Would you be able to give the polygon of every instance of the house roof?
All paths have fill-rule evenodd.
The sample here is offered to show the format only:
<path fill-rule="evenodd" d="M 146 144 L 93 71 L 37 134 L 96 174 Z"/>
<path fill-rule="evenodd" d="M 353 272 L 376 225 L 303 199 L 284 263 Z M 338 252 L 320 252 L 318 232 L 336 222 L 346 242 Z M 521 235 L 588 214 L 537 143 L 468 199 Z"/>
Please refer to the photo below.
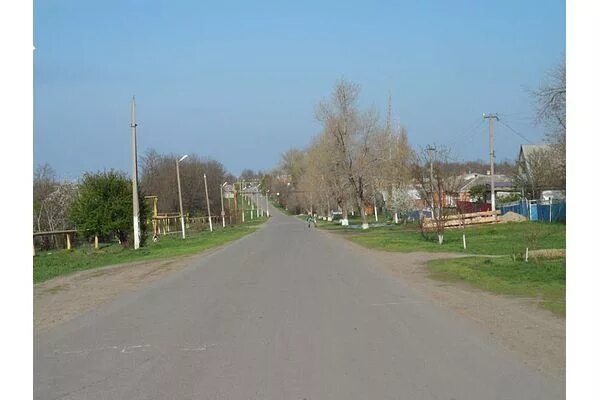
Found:
<path fill-rule="evenodd" d="M 460 188 L 460 192 L 465 192 L 469 191 L 473 187 L 479 185 L 491 185 L 491 175 L 480 174 L 470 179 L 467 179 Z M 494 174 L 494 185 L 496 190 L 502 188 L 512 188 L 513 184 L 512 179 L 506 175 L 498 174 Z"/>
<path fill-rule="evenodd" d="M 520 151 L 520 155 L 522 154 L 526 159 L 532 154 L 537 151 L 543 150 L 542 151 L 548 150 L 550 149 L 550 145 L 546 144 L 522 144 L 521 147 Z"/>

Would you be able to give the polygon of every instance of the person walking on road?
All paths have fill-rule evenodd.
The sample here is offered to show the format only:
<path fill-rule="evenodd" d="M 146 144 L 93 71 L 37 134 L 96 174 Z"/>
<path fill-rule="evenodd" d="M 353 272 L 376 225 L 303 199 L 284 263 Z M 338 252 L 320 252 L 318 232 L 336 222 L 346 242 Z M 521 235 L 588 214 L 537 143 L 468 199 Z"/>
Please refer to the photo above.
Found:
<path fill-rule="evenodd" d="M 312 216 L 312 214 L 308 214 L 306 221 L 307 221 L 307 230 L 311 230 Z"/>

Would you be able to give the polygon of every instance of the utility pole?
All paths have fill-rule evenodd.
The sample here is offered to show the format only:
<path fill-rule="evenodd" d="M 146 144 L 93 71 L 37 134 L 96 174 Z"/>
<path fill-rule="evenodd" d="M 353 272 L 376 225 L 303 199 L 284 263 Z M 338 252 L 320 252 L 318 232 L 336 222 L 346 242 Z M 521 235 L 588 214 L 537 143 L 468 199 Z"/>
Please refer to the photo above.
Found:
<path fill-rule="evenodd" d="M 494 149 L 494 120 L 499 120 L 498 114 L 485 114 L 484 112 L 483 117 L 484 119 L 488 119 L 489 125 L 489 132 L 490 154 L 490 163 L 491 185 L 491 207 L 492 211 L 495 211 L 495 191 L 494 168 L 494 160 L 495 156 Z"/>
<path fill-rule="evenodd" d="M 265 195 L 265 199 L 266 213 L 267 219 L 270 216 L 269 211 L 269 200 L 268 198 L 269 190 L 266 190 Z"/>
<path fill-rule="evenodd" d="M 251 210 L 250 217 L 251 221 L 253 219 L 254 209 L 254 197 L 255 197 L 252 192 L 250 195 Z M 257 210 L 257 219 L 258 217 L 258 208 Z"/>
<path fill-rule="evenodd" d="M 389 92 L 388 101 L 388 107 L 386 121 L 386 130 L 388 134 L 389 146 L 389 157 L 391 161 L 392 155 L 392 129 L 391 125 L 392 123 L 391 119 L 392 109 L 392 101 L 391 92 Z"/>
<path fill-rule="evenodd" d="M 180 158 L 181 159 L 176 159 L 176 169 L 178 188 L 179 203 L 180 209 L 181 224 L 182 230 L 182 238 L 185 239 L 185 224 L 183 211 L 182 204 L 181 186 L 180 182 L 179 165 L 179 163 L 189 156 L 187 154 Z"/>
<path fill-rule="evenodd" d="M 133 205 L 133 222 L 134 244 L 134 249 L 139 249 L 140 245 L 140 232 L 139 209 L 138 186 L 137 155 L 137 142 L 136 131 L 137 125 L 135 115 L 135 97 L 132 98 L 131 113 L 131 123 L 130 127 L 132 128 L 132 162 L 133 166 L 132 173 L 132 183 Z"/>
<path fill-rule="evenodd" d="M 207 207 L 208 213 L 208 217 L 210 230 L 212 233 L 213 229 L 211 217 L 210 205 L 209 200 L 207 186 L 206 174 L 203 174 L 204 178 L 204 182 L 206 198 Z"/>
<path fill-rule="evenodd" d="M 225 215 L 223 197 L 223 188 L 227 183 L 228 182 L 224 182 L 224 183 L 220 185 L 221 206 L 222 225 L 224 229 L 225 226 Z"/>
<path fill-rule="evenodd" d="M 237 184 L 239 188 L 239 181 L 238 181 L 234 183 L 233 184 L 234 205 L 234 211 L 236 218 L 236 223 L 239 223 L 238 219 L 237 221 L 238 203 L 237 199 L 238 195 L 236 189 L 236 184 Z"/>
<path fill-rule="evenodd" d="M 431 199 L 432 217 L 434 217 L 434 212 L 435 194 L 433 174 L 433 154 L 436 150 L 435 146 L 433 146 L 429 145 L 426 149 L 427 150 L 429 155 L 430 169 L 430 177 L 431 195 Z"/>
<path fill-rule="evenodd" d="M 245 206 L 244 201 L 245 203 L 244 194 L 244 181 L 243 179 L 241 184 L 240 191 L 241 207 L 242 217 L 242 223 L 246 222 L 245 221 Z"/>

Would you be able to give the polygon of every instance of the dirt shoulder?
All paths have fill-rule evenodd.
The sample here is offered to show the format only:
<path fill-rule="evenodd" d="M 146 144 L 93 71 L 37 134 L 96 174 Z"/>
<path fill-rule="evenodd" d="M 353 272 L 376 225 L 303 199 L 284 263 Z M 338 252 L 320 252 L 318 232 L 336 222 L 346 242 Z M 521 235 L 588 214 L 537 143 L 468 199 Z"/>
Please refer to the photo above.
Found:
<path fill-rule="evenodd" d="M 144 285 L 157 280 L 171 273 L 182 270 L 199 258 L 218 250 L 218 248 L 214 248 L 195 255 L 183 256 L 168 259 L 140 261 L 92 269 L 58 277 L 34 285 L 34 330 L 39 332 L 72 319 L 120 295 L 137 289 Z"/>
<path fill-rule="evenodd" d="M 449 283 L 431 279 L 426 264 L 431 259 L 464 257 L 466 255 L 454 253 L 439 253 L 417 252 L 406 253 L 381 251 L 363 247 L 332 233 L 328 233 L 364 251 L 377 260 L 390 273 L 408 283 L 411 287 L 438 304 L 451 309 L 459 314 L 476 322 L 488 332 L 493 340 L 509 351 L 513 351 L 528 365 L 550 376 L 565 380 L 566 348 L 566 332 L 565 319 L 539 307 L 536 299 L 499 295 L 481 290 L 464 283 L 456 282 Z"/>

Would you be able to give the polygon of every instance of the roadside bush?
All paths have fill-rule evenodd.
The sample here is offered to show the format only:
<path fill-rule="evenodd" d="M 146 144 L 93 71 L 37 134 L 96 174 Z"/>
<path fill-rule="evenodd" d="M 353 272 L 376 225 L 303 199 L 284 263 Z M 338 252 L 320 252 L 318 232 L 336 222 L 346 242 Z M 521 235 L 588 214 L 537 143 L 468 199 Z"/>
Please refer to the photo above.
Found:
<path fill-rule="evenodd" d="M 132 185 L 129 179 L 123 172 L 112 170 L 101 172 L 84 174 L 79 189 L 78 195 L 71 209 L 71 217 L 81 234 L 87 239 L 95 236 L 104 237 L 112 235 L 116 236 L 124 247 L 129 247 L 129 238 L 133 230 Z M 144 199 L 143 193 L 139 192 L 141 240 L 141 244 L 145 242 L 147 227 L 148 208 Z"/>

